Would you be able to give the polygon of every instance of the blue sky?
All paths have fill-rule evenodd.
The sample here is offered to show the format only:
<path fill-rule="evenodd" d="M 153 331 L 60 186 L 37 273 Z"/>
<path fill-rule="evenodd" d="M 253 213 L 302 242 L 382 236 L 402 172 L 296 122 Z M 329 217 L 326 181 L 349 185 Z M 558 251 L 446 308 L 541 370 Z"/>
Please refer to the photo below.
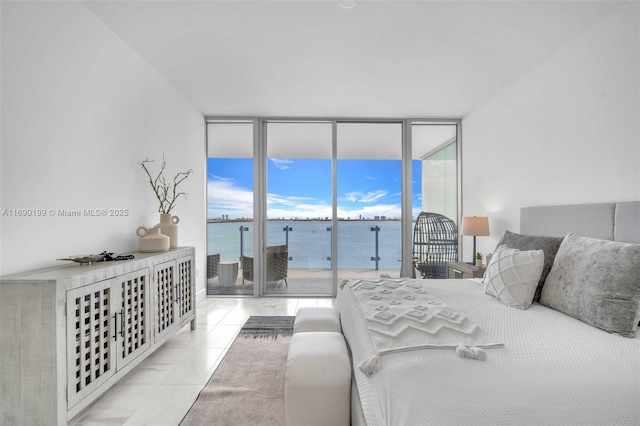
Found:
<path fill-rule="evenodd" d="M 331 160 L 299 159 L 273 159 L 268 159 L 267 174 L 267 200 L 268 218 L 304 218 L 331 217 Z M 338 160 L 338 217 L 343 218 L 371 218 L 375 216 L 400 217 L 401 195 L 401 162 L 397 160 Z M 253 193 L 253 159 L 208 158 L 208 218 L 214 218 L 226 214 L 231 218 L 252 217 Z M 420 167 L 413 167 L 413 182 L 420 182 Z M 414 205 L 420 205 L 419 192 L 414 197 Z"/>

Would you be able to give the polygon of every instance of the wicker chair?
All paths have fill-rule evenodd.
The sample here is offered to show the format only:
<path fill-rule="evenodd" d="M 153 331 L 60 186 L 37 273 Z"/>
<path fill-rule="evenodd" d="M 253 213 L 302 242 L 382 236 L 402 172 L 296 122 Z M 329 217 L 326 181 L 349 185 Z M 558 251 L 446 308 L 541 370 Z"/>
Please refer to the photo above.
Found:
<path fill-rule="evenodd" d="M 446 262 L 456 262 L 458 257 L 458 232 L 456 224 L 450 219 L 440 214 L 427 212 L 421 212 L 418 217 L 414 226 L 413 249 L 413 258 L 414 266 L 420 273 L 423 278 L 446 278 Z"/>
<path fill-rule="evenodd" d="M 266 261 L 267 265 L 267 282 L 274 282 L 284 280 L 286 286 L 288 286 L 287 280 L 288 268 L 288 245 L 280 245 L 278 246 L 268 246 L 267 249 Z M 242 266 L 243 284 L 245 280 L 254 281 L 254 276 L 253 257 L 242 256 L 241 261 Z"/>
<path fill-rule="evenodd" d="M 218 265 L 220 261 L 220 255 L 221 254 L 217 253 L 216 254 L 208 255 L 207 258 L 207 279 L 212 278 L 218 275 Z"/>

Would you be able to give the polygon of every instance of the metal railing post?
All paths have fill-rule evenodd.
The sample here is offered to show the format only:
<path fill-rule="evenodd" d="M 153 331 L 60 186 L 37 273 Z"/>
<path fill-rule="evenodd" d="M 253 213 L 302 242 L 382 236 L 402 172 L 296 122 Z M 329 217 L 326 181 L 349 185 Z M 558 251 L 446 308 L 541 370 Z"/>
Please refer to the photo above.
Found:
<path fill-rule="evenodd" d="M 288 247 L 289 244 L 289 240 L 288 235 L 289 235 L 289 231 L 293 231 L 293 228 L 287 225 L 288 226 L 283 227 L 283 231 L 285 232 L 285 243 L 287 246 Z M 289 255 L 288 260 L 292 260 L 292 256 L 290 256 Z M 287 247 L 287 250 L 289 249 Z"/>
<path fill-rule="evenodd" d="M 375 257 L 371 257 L 371 261 L 375 261 L 375 270 L 379 270 L 379 259 L 380 261 L 379 252 L 379 237 L 380 227 L 378 226 L 374 226 L 376 227 L 371 227 L 370 230 L 375 233 Z"/>
<path fill-rule="evenodd" d="M 244 246 L 243 237 L 244 231 L 248 231 L 250 229 L 247 227 L 245 227 L 241 225 L 239 228 L 240 236 L 240 258 L 239 256 L 240 261 L 242 261 L 243 253 L 243 244 Z"/>
<path fill-rule="evenodd" d="M 325 229 L 329 232 L 333 231 L 332 230 L 332 227 L 330 226 Z M 331 262 L 332 258 L 331 256 L 327 256 L 326 260 Z M 333 235 L 331 235 L 331 240 L 333 237 Z M 331 251 L 331 248 L 330 249 Z"/>

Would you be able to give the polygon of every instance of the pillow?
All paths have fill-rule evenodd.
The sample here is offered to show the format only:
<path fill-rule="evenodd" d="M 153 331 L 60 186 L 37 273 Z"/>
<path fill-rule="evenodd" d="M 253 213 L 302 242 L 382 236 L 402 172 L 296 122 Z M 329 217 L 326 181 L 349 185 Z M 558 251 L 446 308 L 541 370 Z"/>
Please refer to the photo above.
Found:
<path fill-rule="evenodd" d="M 594 326 L 627 337 L 634 337 L 640 318 L 640 245 L 596 239 L 568 234 L 561 245 L 550 273 L 543 288 L 540 303 L 574 317 Z"/>
<path fill-rule="evenodd" d="M 542 250 L 544 253 L 544 263 L 542 272 L 535 292 L 533 301 L 537 303 L 540 299 L 541 291 L 548 274 L 551 269 L 556 254 L 563 238 L 532 236 L 514 233 L 507 230 L 504 235 L 498 243 L 496 249 L 503 245 L 505 245 L 510 248 L 524 250 Z"/>
<path fill-rule="evenodd" d="M 495 252 L 487 269 L 483 280 L 485 293 L 497 298 L 507 306 L 525 310 L 531 305 L 544 265 L 544 254 L 542 250 L 521 251 L 503 246 Z"/>

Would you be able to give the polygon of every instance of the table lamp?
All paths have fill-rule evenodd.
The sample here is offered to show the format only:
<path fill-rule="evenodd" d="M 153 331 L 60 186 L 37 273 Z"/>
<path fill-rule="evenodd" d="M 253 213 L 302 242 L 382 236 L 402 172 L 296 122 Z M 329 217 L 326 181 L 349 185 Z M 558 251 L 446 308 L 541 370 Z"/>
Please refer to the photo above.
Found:
<path fill-rule="evenodd" d="M 462 220 L 461 234 L 467 236 L 473 236 L 473 258 L 475 258 L 476 250 L 476 236 L 489 236 L 489 228 L 488 217 L 469 216 L 465 216 Z"/>

